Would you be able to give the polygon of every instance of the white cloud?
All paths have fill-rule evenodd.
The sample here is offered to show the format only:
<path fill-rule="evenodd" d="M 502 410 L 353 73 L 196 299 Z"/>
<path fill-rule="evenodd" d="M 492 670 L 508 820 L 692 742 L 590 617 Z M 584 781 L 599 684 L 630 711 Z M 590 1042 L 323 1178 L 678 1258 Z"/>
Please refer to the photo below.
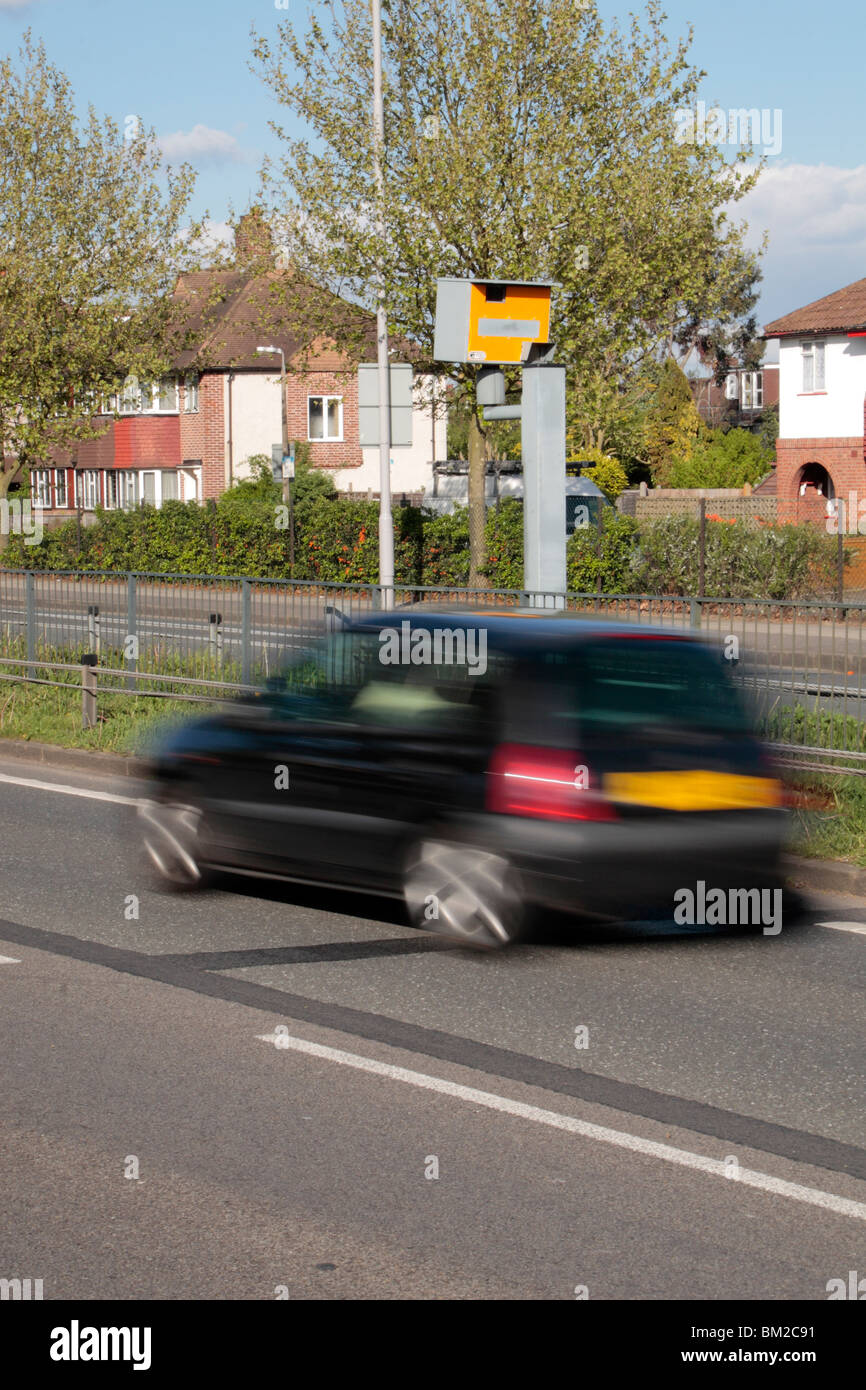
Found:
<path fill-rule="evenodd" d="M 244 152 L 235 137 L 228 132 L 211 128 L 197 123 L 189 132 L 179 131 L 159 137 L 158 144 L 165 158 L 173 162 L 188 161 L 197 164 L 219 164 L 245 162 L 248 157 Z"/>
<path fill-rule="evenodd" d="M 832 165 L 774 164 L 767 167 L 755 188 L 731 210 L 733 218 L 744 217 L 749 223 L 749 243 L 756 246 L 765 230 L 769 233 L 768 249 L 763 261 L 764 278 L 761 296 L 761 316 L 767 322 L 866 276 L 866 164 L 847 169 Z"/>

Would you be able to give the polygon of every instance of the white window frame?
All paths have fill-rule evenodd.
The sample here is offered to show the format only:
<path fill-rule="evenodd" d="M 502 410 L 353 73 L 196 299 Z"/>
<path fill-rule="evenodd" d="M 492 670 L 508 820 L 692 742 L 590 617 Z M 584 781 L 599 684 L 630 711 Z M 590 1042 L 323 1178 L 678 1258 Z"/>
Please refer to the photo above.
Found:
<path fill-rule="evenodd" d="M 33 506 L 40 509 L 51 508 L 52 504 L 52 478 L 50 469 L 33 469 L 31 475 L 31 498 Z"/>
<path fill-rule="evenodd" d="M 120 484 L 118 476 L 118 470 L 108 469 L 105 471 L 104 504 L 106 510 L 120 510 Z"/>
<path fill-rule="evenodd" d="M 308 441 L 316 443 L 343 442 L 344 434 L 344 397 L 340 395 L 328 395 L 320 393 L 308 395 L 307 421 L 308 427 Z M 310 408 L 313 400 L 321 400 L 323 404 L 323 429 L 327 427 L 328 413 L 328 403 L 334 401 L 338 402 L 339 410 L 339 434 L 331 436 L 325 434 L 320 438 L 314 438 L 310 432 Z"/>
<path fill-rule="evenodd" d="M 199 405 L 200 373 L 190 372 L 184 375 L 184 413 L 198 413 Z"/>
<path fill-rule="evenodd" d="M 76 508 L 85 511 L 93 511 L 99 504 L 100 497 L 98 471 L 91 469 L 75 470 L 76 495 L 75 500 Z"/>
<path fill-rule="evenodd" d="M 809 394 L 826 391 L 826 346 L 824 340 L 808 340 L 801 343 L 802 369 L 802 394 Z"/>
<path fill-rule="evenodd" d="M 171 415 L 180 413 L 179 384 L 177 377 L 170 374 L 152 381 L 143 381 L 132 374 L 126 380 L 118 398 L 118 413 L 122 415 L 146 414 Z M 168 406 L 162 406 L 160 400 L 162 383 L 168 383 L 173 392 L 173 402 Z M 134 390 L 128 383 L 133 380 L 137 383 Z"/>
<path fill-rule="evenodd" d="M 137 470 L 129 469 L 119 469 L 115 471 L 118 479 L 118 493 L 119 509 L 126 511 L 134 510 L 138 505 L 140 495 Z"/>
<path fill-rule="evenodd" d="M 743 409 L 761 409 L 763 405 L 763 372 L 759 371 L 743 372 L 742 381 L 741 403 Z"/>
<path fill-rule="evenodd" d="M 55 508 L 69 508 L 69 503 L 68 484 L 67 473 L 65 469 L 54 469 L 54 486 Z"/>

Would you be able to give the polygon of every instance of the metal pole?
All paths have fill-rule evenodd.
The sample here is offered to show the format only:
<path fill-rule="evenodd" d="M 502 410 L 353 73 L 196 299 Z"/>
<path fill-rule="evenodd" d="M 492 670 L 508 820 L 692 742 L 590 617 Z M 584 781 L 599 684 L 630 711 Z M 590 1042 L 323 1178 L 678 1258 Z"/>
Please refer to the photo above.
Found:
<path fill-rule="evenodd" d="M 386 608 L 393 604 L 394 552 L 390 471 L 390 390 L 387 319 L 385 301 L 384 265 L 379 260 L 377 294 L 377 340 L 380 459 L 379 568 L 382 606 Z M 384 255 L 385 220 L 384 215 L 384 179 L 382 159 L 384 144 L 384 110 L 382 72 L 381 0 L 371 0 L 373 51 L 373 162 L 377 201 L 376 230 L 380 245 L 380 258 Z"/>

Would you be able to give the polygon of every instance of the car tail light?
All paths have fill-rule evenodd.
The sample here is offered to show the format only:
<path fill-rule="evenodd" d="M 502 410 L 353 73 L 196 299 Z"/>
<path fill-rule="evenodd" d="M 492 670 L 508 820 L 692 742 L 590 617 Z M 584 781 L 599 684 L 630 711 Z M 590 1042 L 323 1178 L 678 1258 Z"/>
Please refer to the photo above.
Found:
<path fill-rule="evenodd" d="M 581 761 L 580 755 L 558 749 L 527 745 L 507 744 L 499 747 L 493 755 L 487 774 L 487 808 L 495 813 L 563 820 L 614 820 L 617 813 L 594 785 L 587 765 Z"/>

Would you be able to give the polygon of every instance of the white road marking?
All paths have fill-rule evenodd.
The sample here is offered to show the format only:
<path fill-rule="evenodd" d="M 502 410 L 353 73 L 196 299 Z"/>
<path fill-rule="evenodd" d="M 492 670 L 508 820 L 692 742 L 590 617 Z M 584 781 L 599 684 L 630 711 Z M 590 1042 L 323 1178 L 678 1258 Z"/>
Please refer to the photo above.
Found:
<path fill-rule="evenodd" d="M 85 798 L 129 805 L 138 805 L 138 798 L 105 792 L 74 787 L 66 784 L 59 784 L 40 781 L 36 779 L 18 777 L 0 773 L 0 782 Z"/>
<path fill-rule="evenodd" d="M 840 921 L 816 922 L 816 926 L 828 929 L 838 930 L 866 936 L 866 924 Z"/>
<path fill-rule="evenodd" d="M 20 959 L 7 957 L 5 956 L 0 956 L 0 964 L 21 963 Z"/>
<path fill-rule="evenodd" d="M 280 1050 L 292 1050 L 469 1102 L 483 1107 L 698 1171 L 770 1193 L 831 1211 L 835 1214 L 866 1221 L 866 1204 L 831 1193 L 789 1182 L 761 1172 L 740 1168 L 736 1179 L 730 1178 L 725 1162 L 625 1132 L 588 1122 L 434 1076 L 308 1041 L 285 1033 L 256 1036 Z"/>

